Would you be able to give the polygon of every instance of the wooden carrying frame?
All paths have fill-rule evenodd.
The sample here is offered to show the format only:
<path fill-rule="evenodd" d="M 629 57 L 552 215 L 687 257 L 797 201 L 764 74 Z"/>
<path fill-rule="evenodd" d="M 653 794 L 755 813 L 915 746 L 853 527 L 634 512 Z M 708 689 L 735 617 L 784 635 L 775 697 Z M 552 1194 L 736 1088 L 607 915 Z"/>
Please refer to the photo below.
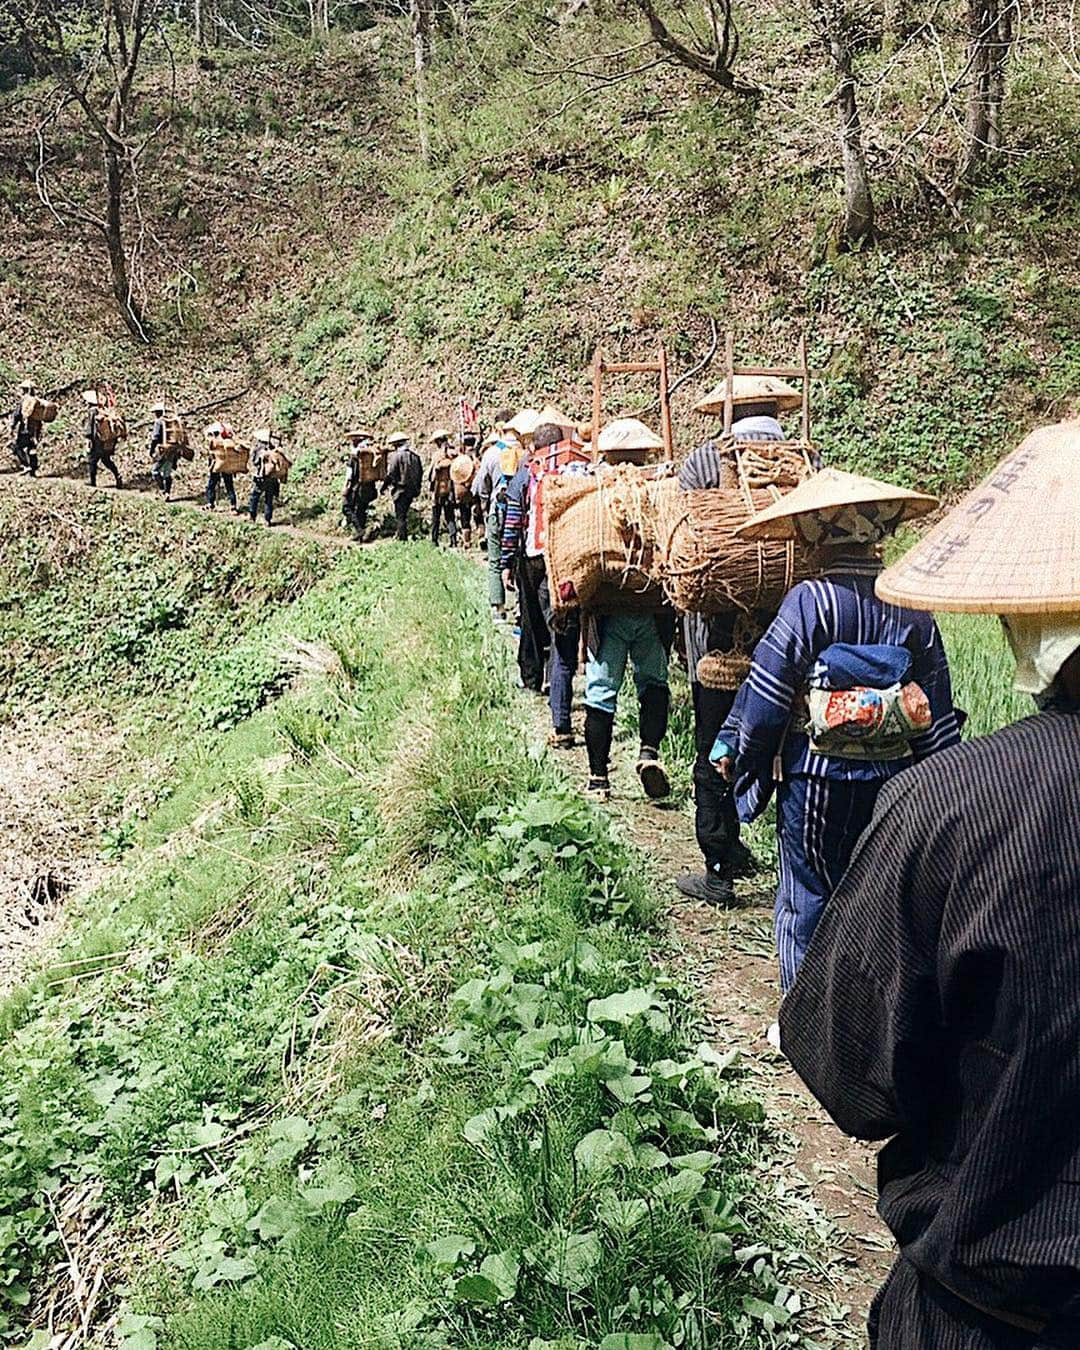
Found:
<path fill-rule="evenodd" d="M 658 376 L 661 430 L 665 459 L 670 462 L 673 458 L 673 446 L 670 407 L 668 392 L 668 372 L 666 348 L 660 343 L 656 360 L 651 362 L 607 362 L 601 347 L 597 346 L 593 360 L 593 396 L 591 446 L 593 463 L 598 462 L 602 411 L 602 386 L 604 374 L 650 374 Z"/>
<path fill-rule="evenodd" d="M 810 444 L 810 374 L 807 362 L 805 335 L 800 336 L 798 348 L 798 365 L 785 367 L 734 366 L 734 333 L 729 329 L 725 335 L 725 372 L 726 384 L 723 423 L 724 434 L 729 436 L 733 422 L 733 377 L 737 375 L 753 377 L 762 376 L 801 381 L 801 437 L 804 442 Z"/>

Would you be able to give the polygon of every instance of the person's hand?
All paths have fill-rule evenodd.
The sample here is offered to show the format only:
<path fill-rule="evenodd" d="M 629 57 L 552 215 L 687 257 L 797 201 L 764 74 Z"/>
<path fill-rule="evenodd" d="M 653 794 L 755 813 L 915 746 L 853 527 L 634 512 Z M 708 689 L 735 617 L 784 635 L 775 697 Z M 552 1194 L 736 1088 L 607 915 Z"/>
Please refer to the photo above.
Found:
<path fill-rule="evenodd" d="M 729 755 L 713 763 L 713 767 L 719 774 L 725 782 L 731 784 L 734 780 L 734 771 L 733 760 Z"/>
<path fill-rule="evenodd" d="M 517 590 L 513 578 L 512 572 L 510 568 L 504 568 L 502 572 L 503 583 L 505 588 L 511 590 Z"/>

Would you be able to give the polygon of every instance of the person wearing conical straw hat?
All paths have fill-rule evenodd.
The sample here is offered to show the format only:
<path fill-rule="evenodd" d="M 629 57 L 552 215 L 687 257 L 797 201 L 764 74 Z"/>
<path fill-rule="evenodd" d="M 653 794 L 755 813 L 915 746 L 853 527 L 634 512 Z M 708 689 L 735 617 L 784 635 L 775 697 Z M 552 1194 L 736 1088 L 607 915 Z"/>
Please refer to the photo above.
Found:
<path fill-rule="evenodd" d="M 413 448 L 408 433 L 399 430 L 390 434 L 386 442 L 391 448 L 382 490 L 390 493 L 396 521 L 396 537 L 399 542 L 408 539 L 408 519 L 410 510 L 422 487 L 423 473 L 420 457 Z"/>
<path fill-rule="evenodd" d="M 510 414 L 505 411 L 496 415 L 496 430 L 489 434 L 471 489 L 474 498 L 480 505 L 488 562 L 488 596 L 493 620 L 497 623 L 505 622 L 506 591 L 502 576 L 501 555 L 502 532 L 505 519 L 507 486 L 519 467 L 521 452 L 520 442 L 516 434 L 506 427 Z"/>
<path fill-rule="evenodd" d="M 91 487 L 96 487 L 98 466 L 103 465 L 113 476 L 116 489 L 120 489 L 122 485 L 121 476 L 113 457 L 123 425 L 116 411 L 115 400 L 111 407 L 107 406 L 96 388 L 84 391 L 83 398 L 88 406 L 88 414 L 85 429 L 88 458 L 88 480 Z"/>
<path fill-rule="evenodd" d="M 857 475 L 824 469 L 743 524 L 736 533 L 751 539 L 798 538 L 822 553 L 822 575 L 795 585 L 754 650 L 748 677 L 741 687 L 712 756 L 725 779 L 734 780 L 736 805 L 743 824 L 757 818 L 776 788 L 780 880 L 774 915 L 782 992 L 790 988 L 830 894 L 841 877 L 883 784 L 913 763 L 959 741 L 959 730 L 944 647 L 931 615 L 881 602 L 873 588 L 881 567 L 876 546 L 903 521 L 933 509 L 935 498 Z"/>
<path fill-rule="evenodd" d="M 253 438 L 254 444 L 250 460 L 252 486 L 248 511 L 251 522 L 256 523 L 261 498 L 263 505 L 263 513 L 266 526 L 271 528 L 274 508 L 279 494 L 281 483 L 275 474 L 271 457 L 276 447 L 271 428 L 262 428 L 255 431 Z"/>
<path fill-rule="evenodd" d="M 348 448 L 346 476 L 342 497 L 342 513 L 345 520 L 352 529 L 354 539 L 360 542 L 366 528 L 369 511 L 378 494 L 378 468 L 376 464 L 373 433 L 368 427 L 357 427 L 347 431 L 344 438 Z"/>
<path fill-rule="evenodd" d="M 731 710 L 738 681 L 736 654 L 763 633 L 775 615 L 766 610 L 747 615 L 684 613 L 683 620 L 684 645 L 694 713 L 695 757 L 693 772 L 696 839 L 703 855 L 704 871 L 681 874 L 674 881 L 683 896 L 724 908 L 735 902 L 734 879 L 755 873 L 759 864 L 740 838 L 740 826 L 733 792 L 715 771 L 709 757 L 719 732 Z M 799 392 L 775 378 L 735 375 L 732 388 L 733 420 L 731 435 L 737 441 L 783 442 L 786 438 L 779 414 L 801 405 Z M 708 438 L 691 452 L 679 472 L 679 487 L 685 491 L 730 489 L 738 486 L 731 458 L 716 440 Z M 714 416 L 724 415 L 726 379 L 695 405 L 697 411 Z"/>
<path fill-rule="evenodd" d="M 10 417 L 11 448 L 21 471 L 32 477 L 36 476 L 39 465 L 38 449 L 43 433 L 43 423 L 33 412 L 36 402 L 36 385 L 32 379 L 24 378 L 20 383 L 20 391 L 18 401 Z"/>
<path fill-rule="evenodd" d="M 889 1142 L 879 1157 L 879 1212 L 900 1243 L 900 1256 L 873 1306 L 869 1331 L 874 1350 L 1046 1350 L 1080 1345 L 1080 1187 L 1077 1183 L 1080 1148 L 1080 769 L 1080 421 L 1037 430 L 876 583 L 883 599 L 909 607 L 1002 615 L 1016 659 L 1016 687 L 1036 698 L 1036 714 L 921 763 L 882 789 L 872 821 L 831 901 L 780 1016 L 782 1046 L 798 1072 L 847 1135 Z"/>
<path fill-rule="evenodd" d="M 428 475 L 428 486 L 432 496 L 432 513 L 430 533 L 431 544 L 438 546 L 443 522 L 448 526 L 451 549 L 457 546 L 458 527 L 451 470 L 454 458 L 450 432 L 442 427 L 433 432 L 430 439 L 434 448 Z"/>
<path fill-rule="evenodd" d="M 165 421 L 166 407 L 164 399 L 159 399 L 152 404 L 150 409 L 153 419 L 148 446 L 148 453 L 151 465 L 151 476 L 160 489 L 167 502 L 171 497 L 173 480 L 179 457 L 179 446 L 168 444 Z"/>

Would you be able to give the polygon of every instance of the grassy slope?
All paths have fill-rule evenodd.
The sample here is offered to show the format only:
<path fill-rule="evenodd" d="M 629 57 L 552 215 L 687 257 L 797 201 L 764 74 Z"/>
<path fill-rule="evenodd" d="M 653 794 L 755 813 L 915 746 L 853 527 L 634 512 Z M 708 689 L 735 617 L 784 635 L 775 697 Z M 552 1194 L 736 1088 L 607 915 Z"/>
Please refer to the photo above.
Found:
<path fill-rule="evenodd" d="M 589 1345 L 623 1330 L 703 1346 L 769 1343 L 768 1324 L 787 1318 L 772 1252 L 778 1232 L 739 1222 L 759 1117 L 727 1070 L 693 1051 L 693 1007 L 654 962 L 639 867 L 596 812 L 567 796 L 550 767 L 523 747 L 503 649 L 487 629 L 478 576 L 457 560 L 418 549 L 352 553 L 262 636 L 270 650 L 283 632 L 323 644 L 309 660 L 309 679 L 228 731 L 175 744 L 174 788 L 148 816 L 123 867 L 70 921 L 64 946 L 2 1011 L 0 1196 L 11 1219 L 3 1234 L 7 1308 L 15 1318 L 28 1277 L 45 1277 L 56 1235 L 41 1189 L 109 1216 L 109 1239 L 83 1253 L 126 1292 L 119 1324 L 126 1348 L 239 1346 L 358 1347 Z"/>
<path fill-rule="evenodd" d="M 595 341 L 638 355 L 664 335 L 681 367 L 706 345 L 709 315 L 739 327 L 745 352 L 785 357 L 804 327 L 822 377 L 816 392 L 820 440 L 829 457 L 939 486 L 958 483 L 1011 440 L 1019 426 L 1064 411 L 1078 384 L 1076 251 L 1079 92 L 1058 70 L 1052 17 L 1031 19 L 1014 61 L 1010 132 L 1015 153 L 958 220 L 927 203 L 906 170 L 877 174 L 883 246 L 863 256 L 830 258 L 827 244 L 836 204 L 837 164 L 824 73 L 799 18 L 779 8 L 744 24 L 743 69 L 771 90 L 758 109 L 713 94 L 666 66 L 591 93 L 571 78 L 542 78 L 582 51 L 618 50 L 641 36 L 623 20 L 586 11 L 573 24 L 551 28 L 531 3 L 491 15 L 479 6 L 470 48 L 442 40 L 434 73 L 436 165 L 416 163 L 404 36 L 394 25 L 319 52 L 301 48 L 227 59 L 213 73 L 184 72 L 168 135 L 148 153 L 149 200 L 161 205 L 149 267 L 163 329 L 159 349 L 143 353 L 115 333 L 91 253 L 64 240 L 44 215 L 18 209 L 34 91 L 8 100 L 2 157 L 9 207 L 3 347 L 50 382 L 97 370 L 113 374 L 131 404 L 162 387 L 184 402 L 247 383 L 254 391 L 234 407 L 238 422 L 264 421 L 271 403 L 301 452 L 297 491 L 324 500 L 336 427 L 357 415 L 423 427 L 450 414 L 458 393 L 481 388 L 487 405 L 556 396 L 580 414 L 586 406 L 584 369 Z M 934 104 L 938 53 L 917 47 L 898 62 L 872 50 L 862 61 L 867 138 L 879 166 Z M 683 449 L 705 430 L 684 391 L 677 420 Z M 69 187 L 84 182 L 74 144 L 58 138 L 58 160 Z M 956 142 L 947 119 L 934 140 L 934 172 L 944 173 Z M 945 63 L 960 63 L 957 35 L 941 30 Z M 59 424 L 50 439 L 70 447 L 72 426 Z M 613 404 L 640 399 L 641 388 L 613 392 Z M 80 323 L 57 325 L 77 297 Z"/>

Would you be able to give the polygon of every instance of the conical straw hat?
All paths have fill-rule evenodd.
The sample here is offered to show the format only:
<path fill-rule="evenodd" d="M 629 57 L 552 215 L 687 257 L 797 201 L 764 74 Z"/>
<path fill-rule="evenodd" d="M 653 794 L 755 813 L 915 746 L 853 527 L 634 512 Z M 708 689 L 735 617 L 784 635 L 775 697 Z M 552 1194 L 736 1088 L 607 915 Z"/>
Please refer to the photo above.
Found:
<path fill-rule="evenodd" d="M 96 390 L 85 390 L 82 396 L 84 400 L 89 406 L 94 407 L 98 406 L 99 400 Z"/>
<path fill-rule="evenodd" d="M 387 443 L 391 446 L 397 446 L 405 443 L 409 441 L 409 436 L 406 432 L 398 430 L 392 433 L 387 438 Z"/>
<path fill-rule="evenodd" d="M 775 402 L 779 411 L 788 411 L 801 407 L 802 399 L 801 393 L 777 377 L 734 375 L 732 389 L 733 406 L 737 408 L 741 404 L 769 401 Z M 695 405 L 695 411 L 706 414 L 722 414 L 724 410 L 727 385 L 726 378 L 718 384 Z"/>
<path fill-rule="evenodd" d="M 440 441 L 449 441 L 451 438 L 451 433 L 444 427 L 439 427 L 432 431 L 430 438 L 432 443 L 436 443 Z"/>
<path fill-rule="evenodd" d="M 898 562 L 880 576 L 876 588 L 882 599 L 917 609 L 1012 614 L 1080 613 L 1080 419 L 1036 429 Z"/>
<path fill-rule="evenodd" d="M 575 438 L 578 434 L 578 425 L 576 420 L 568 416 L 553 405 L 549 404 L 544 407 L 538 416 L 537 427 L 546 424 L 552 424 L 572 433 Z"/>
<path fill-rule="evenodd" d="M 598 440 L 598 448 L 601 453 L 612 451 L 644 451 L 664 448 L 663 440 L 643 422 L 633 417 L 616 419 L 601 430 Z"/>
<path fill-rule="evenodd" d="M 895 523 L 928 513 L 937 505 L 937 498 L 876 480 L 830 468 L 826 468 L 811 476 L 772 505 L 753 516 L 734 532 L 739 536 L 750 540 L 796 538 L 794 518 L 801 515 L 827 514 L 849 506 L 877 506 L 894 502 L 900 510 Z"/>
<path fill-rule="evenodd" d="M 523 438 L 532 436 L 541 419 L 539 412 L 532 408 L 526 408 L 519 411 L 506 425 L 506 429 L 511 430 Z"/>
<path fill-rule="evenodd" d="M 369 440 L 373 439 L 373 434 L 370 428 L 364 427 L 356 427 L 346 431 L 344 435 L 344 439 L 352 441 L 357 441 L 365 439 Z"/>

